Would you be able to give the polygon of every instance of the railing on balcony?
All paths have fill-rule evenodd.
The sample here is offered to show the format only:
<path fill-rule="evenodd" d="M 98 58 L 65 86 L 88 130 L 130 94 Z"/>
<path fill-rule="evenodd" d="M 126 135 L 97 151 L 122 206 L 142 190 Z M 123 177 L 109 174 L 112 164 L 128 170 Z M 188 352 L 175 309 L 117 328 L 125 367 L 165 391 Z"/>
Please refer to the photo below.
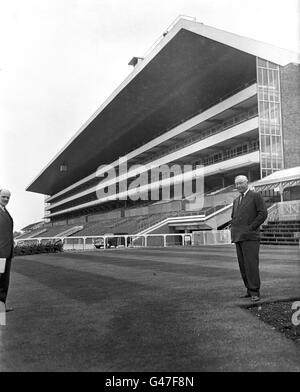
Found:
<path fill-rule="evenodd" d="M 168 154 L 176 151 L 183 148 L 214 135 L 222 132 L 234 126 L 258 116 L 258 109 L 259 108 L 255 107 L 250 109 L 245 113 L 243 113 L 238 116 L 233 117 L 223 122 L 221 125 L 212 127 L 203 131 L 195 136 L 186 138 L 185 140 L 165 150 L 161 153 L 151 156 L 150 162 L 156 159 L 158 159 Z"/>

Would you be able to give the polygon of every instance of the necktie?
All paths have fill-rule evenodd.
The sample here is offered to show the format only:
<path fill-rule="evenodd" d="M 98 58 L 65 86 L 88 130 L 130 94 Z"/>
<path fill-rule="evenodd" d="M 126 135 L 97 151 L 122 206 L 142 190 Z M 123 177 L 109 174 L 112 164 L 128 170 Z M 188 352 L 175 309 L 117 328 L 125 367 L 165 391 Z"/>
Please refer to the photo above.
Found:
<path fill-rule="evenodd" d="M 239 205 L 241 205 L 244 195 L 242 192 L 241 194 L 239 202 Z"/>

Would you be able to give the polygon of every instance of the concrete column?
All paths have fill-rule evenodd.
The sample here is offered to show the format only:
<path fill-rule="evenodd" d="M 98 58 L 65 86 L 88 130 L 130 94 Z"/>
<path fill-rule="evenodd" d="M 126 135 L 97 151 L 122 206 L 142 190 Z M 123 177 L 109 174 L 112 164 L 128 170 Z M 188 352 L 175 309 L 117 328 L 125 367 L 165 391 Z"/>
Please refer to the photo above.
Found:
<path fill-rule="evenodd" d="M 251 182 L 252 181 L 251 178 L 252 178 L 251 174 L 251 170 L 249 168 L 248 173 L 248 181 Z"/>
<path fill-rule="evenodd" d="M 280 189 L 280 196 L 281 202 L 285 201 L 283 199 L 283 189 Z"/>
<path fill-rule="evenodd" d="M 221 184 L 222 188 L 225 188 L 225 179 L 223 175 L 222 180 L 222 186 Z"/>
<path fill-rule="evenodd" d="M 281 183 L 280 185 L 279 183 L 279 189 L 280 197 L 280 201 L 283 202 L 284 201 L 283 198 L 284 188 Z"/>

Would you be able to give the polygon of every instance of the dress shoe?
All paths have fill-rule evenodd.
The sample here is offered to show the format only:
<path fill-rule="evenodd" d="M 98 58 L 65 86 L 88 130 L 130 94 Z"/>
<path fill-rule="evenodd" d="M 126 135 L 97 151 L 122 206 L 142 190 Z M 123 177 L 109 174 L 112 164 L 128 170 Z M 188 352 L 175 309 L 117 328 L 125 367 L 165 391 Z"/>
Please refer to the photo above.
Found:
<path fill-rule="evenodd" d="M 252 296 L 249 294 L 244 294 L 246 295 L 242 295 L 238 298 L 249 298 Z"/>
<path fill-rule="evenodd" d="M 258 302 L 260 299 L 260 297 L 258 296 L 251 296 L 251 301 L 254 302 Z"/>

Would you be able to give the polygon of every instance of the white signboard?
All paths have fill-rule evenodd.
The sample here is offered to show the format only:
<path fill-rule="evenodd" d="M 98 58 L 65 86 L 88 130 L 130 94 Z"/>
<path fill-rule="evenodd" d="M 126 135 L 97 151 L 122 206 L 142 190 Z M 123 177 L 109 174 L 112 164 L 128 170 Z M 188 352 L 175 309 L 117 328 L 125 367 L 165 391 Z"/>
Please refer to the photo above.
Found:
<path fill-rule="evenodd" d="M 6 258 L 0 258 L 0 273 L 4 273 L 5 270 Z"/>

